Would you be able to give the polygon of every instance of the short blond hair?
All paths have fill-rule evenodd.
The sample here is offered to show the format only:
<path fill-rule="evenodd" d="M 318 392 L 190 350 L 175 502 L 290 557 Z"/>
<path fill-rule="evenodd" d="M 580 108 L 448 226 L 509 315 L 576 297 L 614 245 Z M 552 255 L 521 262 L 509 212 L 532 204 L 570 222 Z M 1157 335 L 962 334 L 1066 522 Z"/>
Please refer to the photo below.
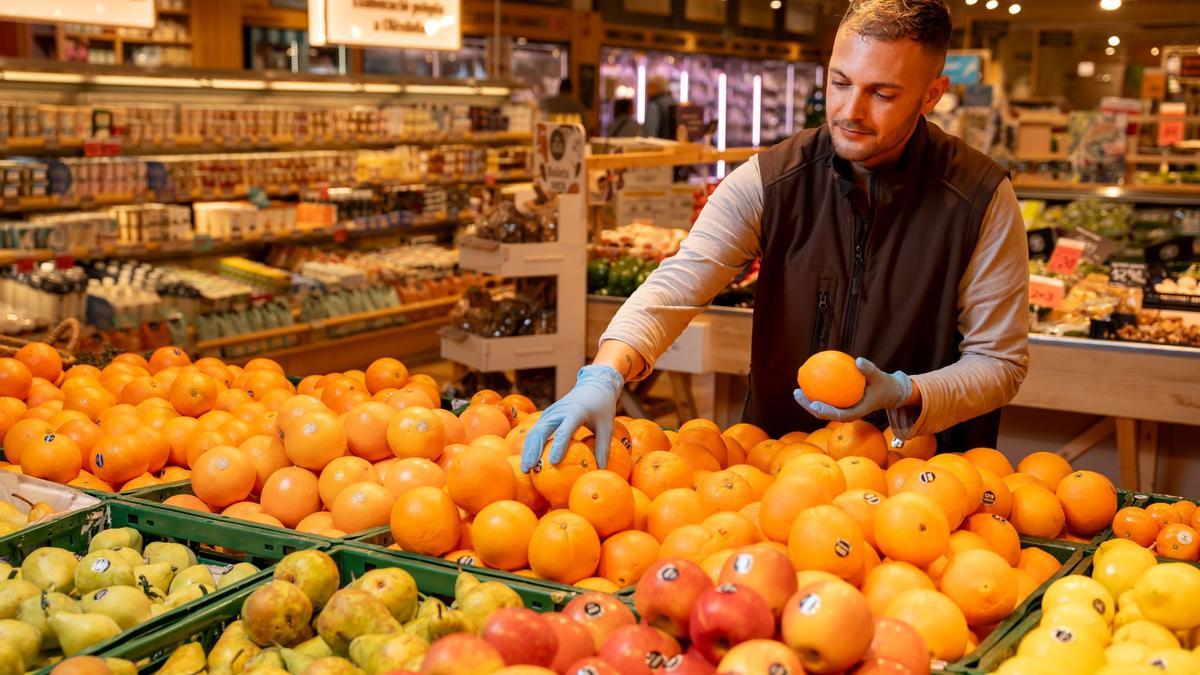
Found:
<path fill-rule="evenodd" d="M 931 54 L 944 59 L 951 39 L 952 23 L 949 8 L 944 0 L 851 0 L 840 24 L 841 28 L 870 39 L 885 41 L 910 39 L 926 48 Z"/>

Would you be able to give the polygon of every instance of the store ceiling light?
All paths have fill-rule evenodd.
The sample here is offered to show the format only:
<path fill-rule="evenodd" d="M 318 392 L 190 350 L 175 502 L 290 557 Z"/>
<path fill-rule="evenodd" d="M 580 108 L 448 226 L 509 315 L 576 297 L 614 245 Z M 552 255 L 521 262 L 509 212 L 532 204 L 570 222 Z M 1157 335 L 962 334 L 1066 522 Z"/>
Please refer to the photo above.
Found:
<path fill-rule="evenodd" d="M 985 7 L 989 10 L 993 10 L 997 8 L 999 4 L 998 0 L 987 0 Z"/>
<path fill-rule="evenodd" d="M 1116 35 L 1112 35 L 1107 40 L 1108 44 L 1113 47 L 1119 46 L 1121 42 L 1120 38 Z"/>
<path fill-rule="evenodd" d="M 1116 49 L 1110 46 L 1105 48 L 1105 51 L 1106 55 L 1111 56 L 1115 55 Z"/>
<path fill-rule="evenodd" d="M 1122 6 L 1122 0 L 1100 0 L 1099 6 L 1103 10 L 1110 11 L 1114 11 L 1118 9 Z"/>
<path fill-rule="evenodd" d="M 978 0 L 965 0 L 965 4 L 969 6 L 973 6 L 973 5 L 977 4 Z"/>
<path fill-rule="evenodd" d="M 193 78 L 148 77 L 117 75 L 95 75 L 90 79 L 93 84 L 112 86 L 139 86 L 181 88 L 200 88 L 200 82 Z"/>
<path fill-rule="evenodd" d="M 771 0 L 769 5 L 771 9 L 776 10 L 780 9 L 782 6 L 781 0 Z"/>
<path fill-rule="evenodd" d="M 3 71 L 2 76 L 5 81 L 18 82 L 65 84 L 84 82 L 84 78 L 82 74 L 27 71 Z"/>
<path fill-rule="evenodd" d="M 1089 78 L 1095 75 L 1095 63 L 1092 61 L 1080 61 L 1077 65 L 1077 76 L 1081 78 Z"/>
<path fill-rule="evenodd" d="M 1017 14 L 1021 11 L 1022 7 L 1019 3 L 1014 3 L 1009 5 L 1008 12 L 1013 15 Z"/>
<path fill-rule="evenodd" d="M 1152 47 L 1150 51 L 1151 55 L 1154 56 L 1159 56 L 1160 54 L 1160 49 L 1157 47 Z"/>
<path fill-rule="evenodd" d="M 251 80 L 214 78 L 209 80 L 201 80 L 201 84 L 216 89 L 241 90 L 265 90 L 268 84 L 262 80 Z"/>
<path fill-rule="evenodd" d="M 355 85 L 347 82 L 322 82 L 300 81 L 276 81 L 270 83 L 270 89 L 278 91 L 309 92 L 352 92 L 356 91 Z"/>

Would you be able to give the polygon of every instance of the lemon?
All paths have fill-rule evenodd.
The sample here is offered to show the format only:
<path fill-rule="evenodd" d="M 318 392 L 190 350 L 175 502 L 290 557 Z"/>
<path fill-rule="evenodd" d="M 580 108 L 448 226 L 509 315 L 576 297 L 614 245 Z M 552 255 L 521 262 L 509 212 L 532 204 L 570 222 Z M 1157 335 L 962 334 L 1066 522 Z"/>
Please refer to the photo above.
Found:
<path fill-rule="evenodd" d="M 1138 544 L 1128 539 L 1122 538 L 1114 538 L 1101 543 L 1094 554 L 1094 567 L 1102 562 L 1103 559 L 1112 551 L 1130 547 L 1145 550 Z"/>
<path fill-rule="evenodd" d="M 1200 671 L 1200 657 L 1186 650 L 1178 648 L 1155 650 L 1149 655 L 1147 663 L 1153 667 L 1159 668 L 1168 675 L 1194 675 Z"/>
<path fill-rule="evenodd" d="M 1032 657 L 1018 655 L 1007 660 L 995 671 L 993 675 L 1057 675 L 1060 671 L 1051 665 Z"/>
<path fill-rule="evenodd" d="M 1124 665 L 1147 664 L 1152 649 L 1144 644 L 1133 642 L 1119 642 L 1111 644 L 1105 651 L 1106 661 L 1111 665 Z"/>
<path fill-rule="evenodd" d="M 1141 663 L 1115 665 L 1111 663 L 1097 671 L 1093 675 L 1164 675 L 1164 671 L 1152 666 Z"/>
<path fill-rule="evenodd" d="M 1123 593 L 1132 588 L 1139 577 L 1147 570 L 1158 564 L 1154 554 L 1148 550 L 1126 540 L 1119 539 L 1104 543 L 1106 545 L 1125 540 L 1126 545 L 1118 545 L 1102 555 L 1098 549 L 1095 557 L 1091 576 L 1105 587 L 1114 598 L 1118 598 Z"/>
<path fill-rule="evenodd" d="M 1126 625 L 1115 631 L 1112 637 L 1112 643 L 1132 642 L 1141 644 L 1153 649 L 1166 648 L 1179 648 L 1180 644 L 1175 635 L 1159 624 L 1146 620 L 1139 620 Z"/>
<path fill-rule="evenodd" d="M 1101 616 L 1089 607 L 1072 604 L 1062 604 L 1045 611 L 1039 625 L 1046 626 L 1064 626 L 1080 632 L 1086 632 L 1102 644 L 1107 646 L 1111 640 L 1111 631 Z"/>
<path fill-rule="evenodd" d="M 1130 607 L 1136 607 L 1136 597 L 1132 589 L 1132 588 L 1120 594 L 1117 599 L 1117 607 L 1119 611 Z"/>
<path fill-rule="evenodd" d="M 1185 563 L 1167 563 L 1158 565 L 1145 571 L 1134 586 L 1136 604 L 1146 618 L 1172 630 L 1189 630 L 1200 625 L 1200 584 L 1200 569 Z"/>
<path fill-rule="evenodd" d="M 1105 664 L 1104 646 L 1088 634 L 1064 627 L 1050 626 L 1039 626 L 1026 635 L 1020 642 L 1017 654 L 1040 660 L 1048 664 L 1053 664 L 1059 674 L 1066 675 L 1090 675 Z"/>
<path fill-rule="evenodd" d="M 1072 604 L 1090 607 L 1104 618 L 1106 624 L 1111 624 L 1115 614 L 1115 603 L 1111 594 L 1101 583 L 1089 577 L 1078 575 L 1069 575 L 1056 581 L 1047 588 L 1042 599 L 1043 611 L 1064 604 Z"/>

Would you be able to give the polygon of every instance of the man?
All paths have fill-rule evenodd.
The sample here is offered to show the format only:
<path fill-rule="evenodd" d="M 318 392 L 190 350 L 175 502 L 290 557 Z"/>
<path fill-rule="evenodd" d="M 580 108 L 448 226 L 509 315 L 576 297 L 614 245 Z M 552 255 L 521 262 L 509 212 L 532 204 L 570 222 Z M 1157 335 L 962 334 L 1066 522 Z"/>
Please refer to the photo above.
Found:
<path fill-rule="evenodd" d="M 642 135 L 642 128 L 636 121 L 633 112 L 633 100 L 627 99 L 616 99 L 613 104 L 613 118 L 607 136 L 612 138 L 621 137 L 637 137 Z"/>
<path fill-rule="evenodd" d="M 643 135 L 647 137 L 673 140 L 677 137 L 671 118 L 671 108 L 674 104 L 666 78 L 661 75 L 652 75 L 648 80 L 646 86 L 646 96 L 645 113 L 643 125 Z"/>
<path fill-rule="evenodd" d="M 560 460 L 573 429 L 586 424 L 597 432 L 597 461 L 606 458 L 617 397 L 624 382 L 643 377 L 691 320 L 749 259 L 762 258 L 754 310 L 751 379 L 746 418 L 775 437 L 794 429 L 812 430 L 828 420 L 868 419 L 880 426 L 889 420 L 898 439 L 937 432 L 940 448 L 957 450 L 996 445 L 1000 408 L 1014 397 L 1027 369 L 1027 253 L 1019 207 L 1011 184 L 999 166 L 924 120 L 949 86 L 942 70 L 952 25 L 944 0 L 852 0 L 834 41 L 829 68 L 826 125 L 799 133 L 736 168 L 714 192 L 677 255 L 665 261 L 619 311 L 603 336 L 594 364 L 581 369 L 576 387 L 546 411 L 527 436 L 521 464 L 531 468 L 552 432 L 551 462 Z M 832 348 L 854 355 L 867 383 L 862 401 L 846 410 L 807 400 L 795 386 L 796 369 L 813 353 Z"/>

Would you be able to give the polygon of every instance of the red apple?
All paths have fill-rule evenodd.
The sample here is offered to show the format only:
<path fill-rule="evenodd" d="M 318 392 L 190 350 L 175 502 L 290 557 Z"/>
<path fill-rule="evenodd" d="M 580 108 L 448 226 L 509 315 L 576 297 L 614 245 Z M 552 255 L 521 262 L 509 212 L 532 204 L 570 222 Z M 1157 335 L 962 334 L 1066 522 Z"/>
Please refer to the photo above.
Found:
<path fill-rule="evenodd" d="M 558 640 L 551 623 L 542 615 L 529 609 L 508 607 L 494 611 L 485 621 L 480 631 L 480 636 L 495 648 L 501 655 L 507 665 L 525 664 L 539 666 L 548 666 L 553 662 L 558 649 Z"/>
<path fill-rule="evenodd" d="M 797 591 L 797 585 L 795 568 L 787 554 L 774 548 L 761 545 L 751 545 L 737 550 L 727 559 L 718 576 L 718 584 L 733 583 L 753 588 L 767 603 L 776 619 L 779 618 L 787 601 Z"/>
<path fill-rule="evenodd" d="M 574 663 L 566 669 L 565 675 L 621 675 L 620 671 L 606 661 L 598 657 L 590 657 Z"/>
<path fill-rule="evenodd" d="M 550 613 L 542 615 L 551 625 L 557 639 L 558 648 L 550 668 L 561 675 L 565 673 L 570 665 L 595 654 L 596 651 L 591 634 L 586 627 L 573 619 L 558 613 Z"/>
<path fill-rule="evenodd" d="M 782 640 L 798 654 L 805 669 L 811 673 L 830 673 L 842 671 L 860 662 L 870 646 L 874 633 L 874 618 L 865 596 L 855 587 L 841 580 L 831 580 L 810 585 L 798 591 L 788 602 L 782 615 L 781 630 Z"/>
<path fill-rule="evenodd" d="M 693 607 L 689 619 L 689 633 L 693 648 L 711 664 L 719 663 L 724 656 L 734 645 L 753 639 L 770 639 L 775 633 L 775 620 L 765 600 L 750 588 L 726 582 L 699 595 Z"/>
<path fill-rule="evenodd" d="M 483 638 L 463 633 L 456 633 L 444 637 L 434 642 L 423 658 L 421 665 L 421 675 L 488 675 L 505 666 L 501 653 Z"/>
<path fill-rule="evenodd" d="M 621 626 L 611 634 L 599 650 L 599 656 L 615 667 L 624 675 L 652 675 L 653 669 L 662 667 L 668 659 L 680 654 L 682 650 L 674 638 L 659 630 L 646 625 Z"/>
<path fill-rule="evenodd" d="M 664 666 L 653 671 L 654 675 L 715 675 L 716 671 L 713 665 L 693 649 L 685 653 L 669 659 Z"/>
<path fill-rule="evenodd" d="M 868 657 L 862 664 L 850 672 L 854 675 L 914 675 L 913 671 L 903 664 L 897 661 L 891 659 L 880 657 Z"/>
<path fill-rule="evenodd" d="M 805 675 L 804 669 L 798 656 L 787 646 L 777 641 L 760 639 L 747 641 L 733 647 L 720 662 L 717 668 L 718 675 Z"/>
<path fill-rule="evenodd" d="M 621 626 L 636 624 L 636 619 L 632 611 L 612 594 L 591 591 L 581 594 L 570 601 L 561 613 L 581 624 L 592 634 L 595 650 L 599 649 L 611 633 Z"/>
<path fill-rule="evenodd" d="M 713 587 L 712 581 L 700 566 L 687 559 L 662 559 L 649 566 L 636 586 L 634 595 L 635 607 L 643 622 L 661 630 L 675 638 L 685 638 L 688 634 L 688 623 L 691 610 L 697 598 L 705 591 Z"/>
<path fill-rule="evenodd" d="M 880 618 L 875 621 L 875 629 L 872 641 L 864 660 L 868 661 L 872 658 L 879 658 L 894 661 L 906 667 L 915 675 L 930 675 L 929 654 L 921 636 L 909 623 L 893 618 Z"/>

